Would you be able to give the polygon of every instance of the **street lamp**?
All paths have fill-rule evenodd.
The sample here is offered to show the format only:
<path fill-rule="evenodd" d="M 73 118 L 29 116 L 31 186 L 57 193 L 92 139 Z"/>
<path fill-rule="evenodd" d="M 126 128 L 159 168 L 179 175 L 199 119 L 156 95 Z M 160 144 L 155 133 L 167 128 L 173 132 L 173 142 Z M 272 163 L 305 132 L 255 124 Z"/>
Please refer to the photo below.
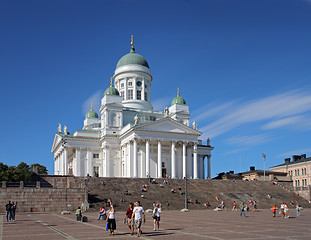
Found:
<path fill-rule="evenodd" d="M 264 153 L 262 153 L 262 155 L 264 162 L 264 182 L 265 180 L 265 166 L 266 154 Z"/>

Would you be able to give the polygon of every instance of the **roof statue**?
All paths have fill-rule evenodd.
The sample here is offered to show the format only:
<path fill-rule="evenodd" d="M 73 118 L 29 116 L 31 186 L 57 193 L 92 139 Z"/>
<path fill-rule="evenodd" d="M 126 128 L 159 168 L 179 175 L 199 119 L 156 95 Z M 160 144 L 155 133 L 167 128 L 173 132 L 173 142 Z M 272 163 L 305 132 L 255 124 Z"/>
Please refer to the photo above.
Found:
<path fill-rule="evenodd" d="M 197 125 L 195 121 L 194 121 L 192 125 L 193 127 L 193 129 L 197 130 Z"/>
<path fill-rule="evenodd" d="M 133 35 L 131 35 L 131 43 L 130 43 L 132 47 L 133 48 L 134 48 L 134 44 Z"/>
<path fill-rule="evenodd" d="M 58 128 L 58 133 L 62 133 L 62 128 L 60 122 Z"/>
<path fill-rule="evenodd" d="M 134 125 L 137 125 L 138 123 L 139 118 L 137 117 L 139 116 L 135 115 L 134 120 Z"/>
<path fill-rule="evenodd" d="M 169 115 L 169 110 L 167 106 L 164 111 L 164 117 L 168 117 Z"/>
<path fill-rule="evenodd" d="M 65 124 L 64 129 L 64 134 L 67 135 L 68 134 L 67 131 L 67 126 Z"/>
<path fill-rule="evenodd" d="M 207 146 L 210 146 L 210 139 L 208 137 L 207 142 Z"/>

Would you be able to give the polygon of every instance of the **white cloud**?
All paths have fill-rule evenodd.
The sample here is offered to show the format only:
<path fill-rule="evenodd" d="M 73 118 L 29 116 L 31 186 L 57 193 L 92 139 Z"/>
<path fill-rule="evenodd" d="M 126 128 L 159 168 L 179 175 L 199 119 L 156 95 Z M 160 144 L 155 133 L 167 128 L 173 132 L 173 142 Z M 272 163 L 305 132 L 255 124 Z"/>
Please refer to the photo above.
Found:
<path fill-rule="evenodd" d="M 82 113 L 85 114 L 89 111 L 90 111 L 91 105 L 91 103 L 93 103 L 93 107 L 94 111 L 95 111 L 99 114 L 100 105 L 101 105 L 102 92 L 103 91 L 99 90 L 93 94 L 86 100 L 84 102 L 82 105 Z"/>
<path fill-rule="evenodd" d="M 283 153 L 277 156 L 277 158 L 284 157 L 291 157 L 293 155 L 298 155 L 302 154 L 311 153 L 311 148 L 307 148 L 303 149 L 295 150 Z"/>
<path fill-rule="evenodd" d="M 295 90 L 272 96 L 252 101 L 243 104 L 232 106 L 231 111 L 212 123 L 200 128 L 200 131 L 204 132 L 204 136 L 215 137 L 239 126 L 245 124 L 265 120 L 270 120 L 282 118 L 304 113 L 311 110 L 311 95 L 305 92 Z"/>
<path fill-rule="evenodd" d="M 162 97 L 164 98 L 157 99 L 153 101 L 152 100 L 153 109 L 157 111 L 164 111 L 165 108 L 170 106 L 169 104 L 172 99 L 171 97 Z"/>
<path fill-rule="evenodd" d="M 266 134 L 258 134 L 260 135 L 248 136 L 237 136 L 229 138 L 226 141 L 227 144 L 234 145 L 252 145 L 259 144 L 270 141 L 272 140 L 270 136 Z"/>
<path fill-rule="evenodd" d="M 214 104 L 209 104 L 202 107 L 196 110 L 193 115 L 195 115 L 191 118 L 193 119 L 197 122 L 203 119 L 205 119 L 209 117 L 214 116 L 217 114 L 225 113 L 223 112 L 228 110 L 234 103 L 235 102 L 229 102 L 227 103 L 221 104 L 215 107 L 212 107 L 216 105 Z"/>
<path fill-rule="evenodd" d="M 264 126 L 261 128 L 266 130 L 271 129 L 282 127 L 294 124 L 297 124 L 303 120 L 303 117 L 301 116 L 295 116 L 293 117 L 285 118 L 269 122 L 269 123 L 264 125 Z"/>
<path fill-rule="evenodd" d="M 237 153 L 248 149 L 246 148 L 237 148 L 239 149 L 234 149 L 234 150 L 223 153 L 223 155 L 229 155 Z"/>

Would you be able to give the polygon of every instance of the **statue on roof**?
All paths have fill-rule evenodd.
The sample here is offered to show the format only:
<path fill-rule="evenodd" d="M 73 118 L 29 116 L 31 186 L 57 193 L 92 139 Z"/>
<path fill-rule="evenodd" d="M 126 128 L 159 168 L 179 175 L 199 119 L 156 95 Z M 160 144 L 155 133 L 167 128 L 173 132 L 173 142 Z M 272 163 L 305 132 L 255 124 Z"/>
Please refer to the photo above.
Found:
<path fill-rule="evenodd" d="M 197 130 L 197 125 L 195 121 L 194 121 L 192 125 L 193 125 L 193 129 Z"/>
<path fill-rule="evenodd" d="M 67 135 L 67 127 L 68 126 L 64 125 L 64 134 Z"/>
<path fill-rule="evenodd" d="M 62 133 L 62 128 L 60 122 L 58 128 L 58 133 Z"/>
<path fill-rule="evenodd" d="M 169 115 L 169 110 L 167 106 L 164 111 L 164 117 L 168 117 Z"/>
<path fill-rule="evenodd" d="M 207 146 L 210 146 L 210 139 L 208 137 L 207 142 Z"/>
<path fill-rule="evenodd" d="M 139 118 L 137 117 L 139 116 L 135 115 L 134 120 L 134 125 L 137 125 L 138 123 Z"/>

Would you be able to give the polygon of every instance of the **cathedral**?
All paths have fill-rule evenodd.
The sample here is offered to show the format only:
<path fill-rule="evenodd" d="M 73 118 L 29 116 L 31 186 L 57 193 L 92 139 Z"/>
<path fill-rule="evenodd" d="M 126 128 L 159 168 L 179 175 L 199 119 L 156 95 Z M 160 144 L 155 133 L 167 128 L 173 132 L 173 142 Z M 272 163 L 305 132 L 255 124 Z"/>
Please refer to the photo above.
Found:
<path fill-rule="evenodd" d="M 133 38 L 132 36 L 130 52 L 122 57 L 118 62 L 109 87 L 105 91 L 101 100 L 101 106 L 98 113 L 91 107 L 90 111 L 86 113 L 83 128 L 71 134 L 67 131 L 67 127 L 62 128 L 60 123 L 56 134 L 51 151 L 54 155 L 54 175 L 61 175 L 111 177 L 156 178 L 184 178 L 203 179 L 211 176 L 211 149 L 209 138 L 205 146 L 199 138 L 201 134 L 198 130 L 195 122 L 190 126 L 189 119 L 190 115 L 189 108 L 184 98 L 177 92 L 177 96 L 172 99 L 171 105 L 162 111 L 154 110 L 151 101 L 151 86 L 153 78 L 147 61 L 144 57 L 135 52 Z M 207 176 L 205 176 L 204 170 L 207 166 Z"/>

